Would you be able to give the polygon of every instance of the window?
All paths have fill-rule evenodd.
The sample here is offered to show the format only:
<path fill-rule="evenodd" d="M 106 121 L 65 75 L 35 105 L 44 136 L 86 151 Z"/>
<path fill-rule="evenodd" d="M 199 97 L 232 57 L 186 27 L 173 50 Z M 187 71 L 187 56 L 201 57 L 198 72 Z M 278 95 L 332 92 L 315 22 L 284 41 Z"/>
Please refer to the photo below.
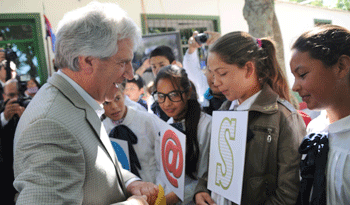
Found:
<path fill-rule="evenodd" d="M 16 64 L 17 70 L 17 74 L 21 76 L 29 75 L 32 77 L 38 77 L 41 84 L 45 83 L 47 78 L 47 71 L 46 62 L 43 39 L 41 23 L 40 18 L 40 14 L 38 13 L 36 14 L 0 14 L 0 48 L 11 48 L 17 54 L 17 58 L 14 63 Z"/>
<path fill-rule="evenodd" d="M 318 19 L 314 19 L 314 25 L 321 25 L 328 24 L 332 24 L 332 21 L 330 20 Z"/>
<path fill-rule="evenodd" d="M 142 28 L 143 34 L 155 33 L 168 32 L 180 32 L 181 40 L 181 45 L 183 53 L 185 53 L 188 47 L 187 43 L 188 39 L 192 36 L 193 31 L 197 30 L 200 34 L 201 33 L 207 30 L 213 31 L 220 32 L 219 27 L 220 29 L 220 21 L 218 16 L 207 16 L 185 15 L 168 15 L 146 14 L 141 14 Z"/>

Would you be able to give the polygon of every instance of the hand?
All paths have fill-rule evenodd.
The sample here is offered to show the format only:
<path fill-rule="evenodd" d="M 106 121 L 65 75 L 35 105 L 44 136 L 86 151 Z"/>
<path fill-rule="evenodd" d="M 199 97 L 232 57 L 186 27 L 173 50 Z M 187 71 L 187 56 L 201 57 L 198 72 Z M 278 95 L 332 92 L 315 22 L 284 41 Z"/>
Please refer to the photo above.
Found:
<path fill-rule="evenodd" d="M 150 182 L 136 181 L 135 181 L 130 184 L 129 184 L 126 191 L 132 195 L 140 196 L 143 195 L 147 196 L 147 202 L 150 204 L 154 204 L 156 200 L 159 190 L 158 186 Z"/>
<path fill-rule="evenodd" d="M 215 205 L 215 203 L 208 193 L 206 192 L 200 192 L 195 195 L 195 199 L 196 205 L 207 205 L 207 204 L 211 205 Z"/>
<path fill-rule="evenodd" d="M 180 200 L 174 192 L 171 192 L 165 196 L 166 200 L 166 203 L 169 204 L 175 204 L 180 201 Z"/>
<path fill-rule="evenodd" d="M 198 35 L 199 34 L 198 31 L 194 31 L 192 36 L 189 38 L 188 42 L 189 48 L 188 50 L 189 54 L 192 54 L 196 49 L 201 47 L 201 45 L 197 43 L 197 42 L 194 37 Z"/>
<path fill-rule="evenodd" d="M 147 196 L 143 195 L 141 196 L 132 196 L 127 199 L 127 202 L 130 202 L 131 204 L 140 205 L 148 205 L 147 200 Z"/>
<path fill-rule="evenodd" d="M 209 34 L 209 38 L 206 43 L 208 45 L 210 45 L 214 43 L 217 39 L 221 37 L 221 34 L 217 32 L 209 31 L 207 31 L 203 32 Z"/>
<path fill-rule="evenodd" d="M 13 103 L 18 100 L 16 99 L 18 98 L 12 98 L 14 99 L 10 99 L 6 104 L 4 111 L 4 116 L 7 121 L 11 120 L 16 113 L 19 116 L 20 118 L 24 110 L 24 107 L 22 107 L 17 103 Z"/>
<path fill-rule="evenodd" d="M 195 37 L 196 36 L 199 34 L 198 31 L 194 31 L 192 36 L 191 36 L 188 41 L 189 47 L 189 51 L 188 49 L 189 54 L 192 54 L 196 49 L 201 47 L 201 45 L 196 42 Z M 203 33 L 209 34 L 209 37 L 207 41 L 206 42 L 207 45 L 210 45 L 214 43 L 217 39 L 221 37 L 221 34 L 217 32 L 210 31 L 206 31 Z"/>

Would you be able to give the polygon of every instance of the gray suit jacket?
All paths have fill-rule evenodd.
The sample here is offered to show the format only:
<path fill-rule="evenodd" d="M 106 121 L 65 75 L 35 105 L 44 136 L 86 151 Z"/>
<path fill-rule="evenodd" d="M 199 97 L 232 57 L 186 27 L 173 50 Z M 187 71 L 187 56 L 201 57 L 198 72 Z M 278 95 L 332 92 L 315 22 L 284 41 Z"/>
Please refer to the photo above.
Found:
<path fill-rule="evenodd" d="M 14 145 L 14 171 L 15 177 L 14 186 L 20 193 L 16 204 L 110 204 L 126 200 L 125 182 L 130 179 L 136 177 L 129 171 L 122 169 L 100 120 L 96 113 L 89 105 L 64 78 L 55 73 L 36 95 L 27 108 L 21 118 L 16 131 Z"/>

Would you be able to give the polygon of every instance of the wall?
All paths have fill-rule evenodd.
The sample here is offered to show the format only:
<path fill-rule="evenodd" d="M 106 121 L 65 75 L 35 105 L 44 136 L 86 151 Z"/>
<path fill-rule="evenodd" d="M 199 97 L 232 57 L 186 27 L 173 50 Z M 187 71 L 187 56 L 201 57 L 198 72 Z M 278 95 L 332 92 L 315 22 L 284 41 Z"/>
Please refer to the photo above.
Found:
<path fill-rule="evenodd" d="M 294 82 L 294 78 L 290 71 L 290 67 L 289 64 L 291 56 L 291 52 L 290 49 L 295 40 L 304 32 L 313 27 L 314 27 L 314 19 L 332 20 L 332 24 L 342 26 L 350 30 L 350 12 L 345 12 L 345 11 L 315 7 L 313 6 L 300 5 L 295 3 L 277 1 L 275 4 L 275 10 L 280 26 L 282 34 L 284 45 L 284 50 L 286 66 L 287 73 L 290 86 L 292 86 Z"/>
<path fill-rule="evenodd" d="M 220 16 L 221 35 L 233 31 L 248 31 L 248 26 L 243 16 L 243 12 L 244 0 L 143 0 L 146 14 L 165 14 L 188 15 L 215 16 Z M 294 3 L 278 1 L 275 2 L 275 10 L 280 26 L 284 43 L 284 50 L 288 77 L 290 85 L 294 83 L 294 78 L 289 70 L 290 52 L 290 47 L 294 40 L 304 31 L 314 26 L 314 19 L 323 19 L 332 20 L 332 24 L 343 26 L 350 29 L 350 12 L 340 11 L 302 5 Z M 0 13 L 30 13 L 34 12 L 43 14 L 43 4 L 45 7 L 45 12 L 52 25 L 55 30 L 59 21 L 67 11 L 84 6 L 92 0 L 62 0 L 58 1 L 46 0 L 0 0 Z M 117 0 L 116 2 L 127 11 L 130 17 L 141 27 L 141 13 L 143 13 L 141 4 L 142 0 Z M 45 30 L 43 18 L 42 21 L 43 34 Z M 107 0 L 100 0 L 100 2 L 111 2 Z"/>

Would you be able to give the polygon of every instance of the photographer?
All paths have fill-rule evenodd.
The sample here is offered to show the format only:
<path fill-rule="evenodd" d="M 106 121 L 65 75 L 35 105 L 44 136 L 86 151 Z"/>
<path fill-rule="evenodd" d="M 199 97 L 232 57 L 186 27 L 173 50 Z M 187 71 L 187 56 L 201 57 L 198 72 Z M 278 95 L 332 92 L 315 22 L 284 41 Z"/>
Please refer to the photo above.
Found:
<path fill-rule="evenodd" d="M 18 81 L 15 79 L 10 79 L 5 83 L 3 95 L 4 100 L 0 102 L 0 113 L 1 118 L 0 123 L 0 155 L 1 173 L 3 177 L 3 182 L 1 185 L 2 190 L 6 190 L 8 194 L 3 197 L 8 197 L 7 201 L 11 201 L 13 202 L 16 191 L 12 184 L 14 180 L 13 169 L 13 141 L 15 132 L 19 119 L 30 101 L 29 98 L 24 98 L 19 94 L 19 90 Z"/>

